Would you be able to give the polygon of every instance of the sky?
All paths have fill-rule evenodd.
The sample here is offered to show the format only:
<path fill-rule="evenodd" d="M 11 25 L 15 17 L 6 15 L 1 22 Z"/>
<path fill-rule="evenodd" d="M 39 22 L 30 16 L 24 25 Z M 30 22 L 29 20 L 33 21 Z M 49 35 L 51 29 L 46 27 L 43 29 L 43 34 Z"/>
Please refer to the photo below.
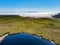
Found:
<path fill-rule="evenodd" d="M 6 14 L 10 13 L 14 14 L 13 13 L 17 14 L 15 13 L 25 12 L 29 12 L 30 11 L 31 12 L 32 11 L 36 13 L 37 12 L 45 12 L 43 13 L 47 12 L 45 13 L 50 12 L 54 12 L 52 13 L 56 12 L 60 12 L 60 0 L 0 0 L 0 14 L 1 14 L 5 13 L 3 14 L 7 13 Z"/>

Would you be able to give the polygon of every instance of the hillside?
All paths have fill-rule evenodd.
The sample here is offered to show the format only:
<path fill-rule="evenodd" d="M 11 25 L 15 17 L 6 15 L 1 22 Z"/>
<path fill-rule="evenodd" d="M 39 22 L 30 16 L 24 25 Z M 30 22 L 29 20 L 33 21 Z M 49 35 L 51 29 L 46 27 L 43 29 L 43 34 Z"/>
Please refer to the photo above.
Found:
<path fill-rule="evenodd" d="M 57 18 L 60 18 L 60 13 L 57 14 L 51 17 Z"/>
<path fill-rule="evenodd" d="M 60 45 L 60 21 L 55 19 L 45 18 L 34 18 L 24 17 L 26 18 L 22 17 L 18 16 L 19 15 L 15 16 L 16 15 L 10 16 L 2 16 L 1 14 L 0 19 L 0 36 L 3 35 L 3 34 L 8 32 L 12 34 L 13 33 L 20 33 L 25 32 L 26 33 L 35 34 L 39 36 L 41 36 L 45 38 L 50 40 L 54 40 L 56 43 Z"/>

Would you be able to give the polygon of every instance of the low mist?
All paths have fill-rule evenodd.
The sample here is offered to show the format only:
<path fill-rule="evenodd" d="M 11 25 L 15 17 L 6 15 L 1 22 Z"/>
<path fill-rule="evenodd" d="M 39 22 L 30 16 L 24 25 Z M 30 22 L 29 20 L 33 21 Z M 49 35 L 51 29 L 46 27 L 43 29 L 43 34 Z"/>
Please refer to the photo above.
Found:
<path fill-rule="evenodd" d="M 59 13 L 57 12 L 26 12 L 24 13 L 20 13 L 19 16 L 25 17 L 36 18 L 53 18 L 51 17 L 55 15 Z"/>
<path fill-rule="evenodd" d="M 6 11 L 4 12 L 0 12 L 0 15 L 18 15 L 24 17 L 37 18 L 44 18 L 42 17 L 47 18 L 53 18 L 51 17 L 55 15 L 59 13 L 58 12 L 48 11 Z"/>

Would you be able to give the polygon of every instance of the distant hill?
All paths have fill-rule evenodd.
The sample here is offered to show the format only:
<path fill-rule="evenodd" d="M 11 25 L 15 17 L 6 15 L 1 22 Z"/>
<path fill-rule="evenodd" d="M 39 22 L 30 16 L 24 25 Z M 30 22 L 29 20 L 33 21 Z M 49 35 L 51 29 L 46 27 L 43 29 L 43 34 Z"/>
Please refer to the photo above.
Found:
<path fill-rule="evenodd" d="M 57 14 L 51 17 L 57 18 L 60 18 L 60 13 Z"/>
<path fill-rule="evenodd" d="M 0 15 L 0 36 L 8 32 L 11 34 L 17 33 L 21 33 L 25 32 L 23 33 L 36 34 L 38 36 L 42 36 L 44 38 L 49 40 L 53 40 L 58 44 L 60 45 L 60 21 L 56 20 L 58 19 L 45 18 L 36 18 L 24 17 L 17 15 Z"/>
<path fill-rule="evenodd" d="M 0 17 L 16 17 L 20 15 L 18 15 L 0 15 Z"/>

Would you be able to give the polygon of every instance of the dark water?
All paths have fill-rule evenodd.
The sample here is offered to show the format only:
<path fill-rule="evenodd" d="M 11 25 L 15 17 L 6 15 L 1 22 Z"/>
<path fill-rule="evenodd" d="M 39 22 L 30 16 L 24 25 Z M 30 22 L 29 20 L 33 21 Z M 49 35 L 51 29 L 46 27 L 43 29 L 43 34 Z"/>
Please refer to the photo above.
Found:
<path fill-rule="evenodd" d="M 15 34 L 6 36 L 5 38 L 0 45 L 55 45 L 50 42 L 45 40 L 32 35 L 28 34 L 21 33 L 23 34 Z"/>

